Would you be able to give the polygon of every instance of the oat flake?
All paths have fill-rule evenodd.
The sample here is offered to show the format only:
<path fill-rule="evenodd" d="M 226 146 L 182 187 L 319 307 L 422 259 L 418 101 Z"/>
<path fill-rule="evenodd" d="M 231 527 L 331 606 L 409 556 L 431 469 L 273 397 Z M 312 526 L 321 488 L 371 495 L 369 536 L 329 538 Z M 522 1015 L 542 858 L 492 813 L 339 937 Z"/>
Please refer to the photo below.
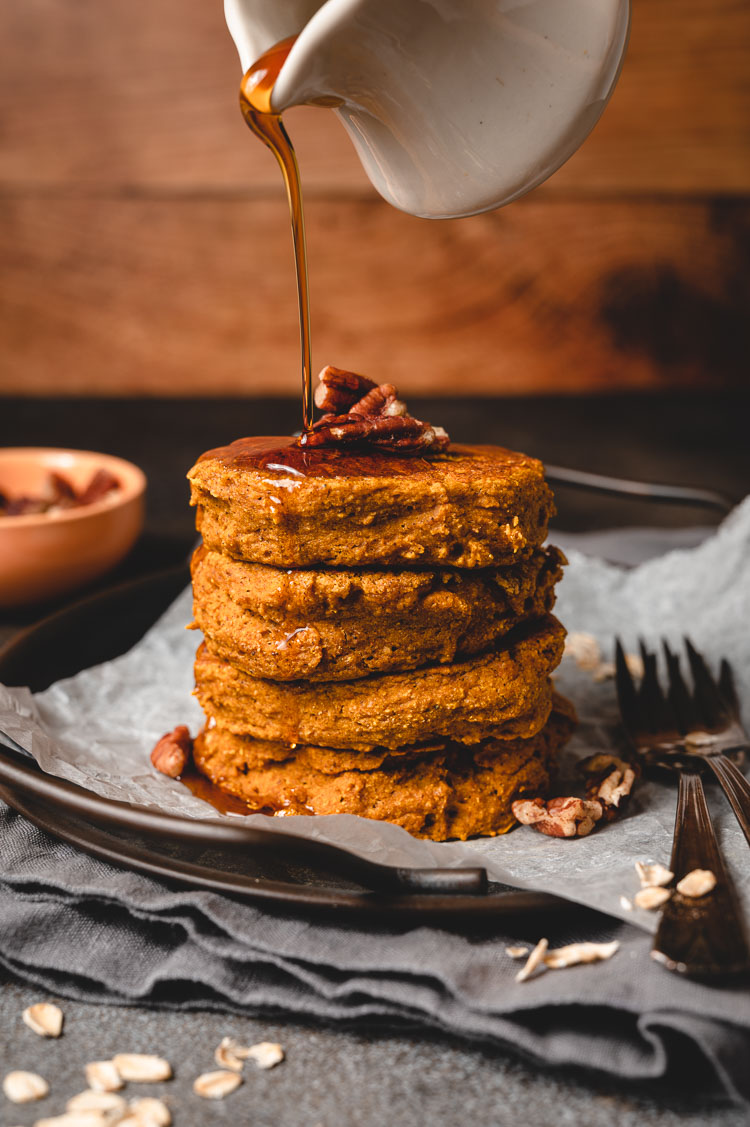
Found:
<path fill-rule="evenodd" d="M 193 1091 L 202 1098 L 216 1100 L 221 1099 L 236 1090 L 242 1083 L 242 1078 L 236 1071 L 218 1070 L 205 1073 L 196 1078 L 193 1085 Z"/>
<path fill-rule="evenodd" d="M 63 1012 L 58 1006 L 52 1003 L 37 1003 L 27 1008 L 23 1013 L 22 1017 L 25 1024 L 34 1032 L 43 1037 L 56 1038 L 61 1035 L 63 1023 Z"/>
<path fill-rule="evenodd" d="M 3 1090 L 7 1098 L 13 1103 L 23 1103 L 35 1101 L 43 1098 L 49 1093 L 49 1085 L 43 1077 L 36 1073 L 20 1070 L 15 1070 L 6 1074 L 3 1081 Z"/>

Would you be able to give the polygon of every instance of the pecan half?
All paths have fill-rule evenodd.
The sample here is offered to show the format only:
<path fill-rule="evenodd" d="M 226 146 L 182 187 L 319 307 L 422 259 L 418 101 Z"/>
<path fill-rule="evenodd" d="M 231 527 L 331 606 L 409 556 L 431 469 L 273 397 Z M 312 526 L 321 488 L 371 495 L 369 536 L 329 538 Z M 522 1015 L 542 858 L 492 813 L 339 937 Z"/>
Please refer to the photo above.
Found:
<path fill-rule="evenodd" d="M 119 481 L 110 471 L 100 467 L 92 477 L 82 492 L 78 495 L 78 504 L 83 505 L 90 504 L 101 499 L 109 493 L 121 487 Z"/>
<path fill-rule="evenodd" d="M 430 429 L 427 425 L 412 417 L 373 418 L 345 416 L 344 418 L 336 417 L 311 433 L 302 436 L 303 444 L 313 446 L 360 443 L 366 440 L 371 444 L 381 446 L 390 444 L 396 446 L 407 441 L 411 445 L 420 443 L 425 433 Z"/>
<path fill-rule="evenodd" d="M 362 375 L 328 365 L 322 369 L 318 376 L 319 384 L 314 393 L 314 402 L 318 408 L 336 414 L 346 412 L 368 392 L 376 387 L 375 382 Z"/>
<path fill-rule="evenodd" d="M 59 508 L 71 508 L 84 503 L 77 494 L 75 488 L 68 478 L 56 471 L 52 471 L 49 476 L 50 507 Z"/>
<path fill-rule="evenodd" d="M 337 414 L 330 412 L 324 414 L 312 424 L 312 431 L 314 432 L 330 425 L 339 425 L 344 426 L 352 424 L 358 420 L 353 416 L 349 414 Z"/>
<path fill-rule="evenodd" d="M 529 825 L 549 836 L 565 838 L 582 837 L 588 835 L 603 815 L 601 802 L 571 796 L 554 798 L 546 802 L 540 797 L 515 801 L 512 805 L 513 816 L 522 824 Z"/>
<path fill-rule="evenodd" d="M 350 414 L 364 416 L 396 416 L 407 415 L 408 411 L 405 403 L 398 399 L 398 393 L 396 387 L 391 384 L 383 384 L 375 387 L 350 408 Z"/>
<path fill-rule="evenodd" d="M 181 724 L 160 738 L 150 755 L 151 762 L 156 769 L 169 777 L 176 778 L 183 773 L 192 755 L 193 743 L 187 726 Z"/>

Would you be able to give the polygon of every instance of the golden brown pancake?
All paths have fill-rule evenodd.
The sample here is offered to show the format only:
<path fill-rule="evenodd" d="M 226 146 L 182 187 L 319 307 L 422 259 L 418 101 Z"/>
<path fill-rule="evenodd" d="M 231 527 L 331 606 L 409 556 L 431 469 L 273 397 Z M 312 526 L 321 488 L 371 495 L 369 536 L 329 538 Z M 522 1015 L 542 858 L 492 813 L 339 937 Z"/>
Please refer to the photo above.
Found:
<path fill-rule="evenodd" d="M 243 562 L 202 547 L 195 552 L 192 563 L 195 620 L 205 636 L 209 650 L 254 677 L 276 680 L 347 680 L 375 673 L 408 670 L 486 651 L 520 622 L 545 615 L 554 605 L 554 585 L 560 577 L 562 557 L 556 549 L 537 550 L 514 565 L 488 569 L 462 570 L 442 568 L 428 571 L 344 569 L 281 569 Z"/>
<path fill-rule="evenodd" d="M 288 748 L 257 746 L 258 741 L 236 735 L 219 726 L 206 729 L 195 742 L 195 765 L 222 789 L 247 801 L 250 807 L 279 809 L 288 813 L 353 814 L 393 822 L 419 837 L 443 840 L 504 833 L 515 824 L 510 804 L 524 795 L 546 793 L 554 758 L 574 728 L 574 713 L 568 702 L 555 694 L 554 708 L 543 730 L 528 739 L 495 741 L 489 738 L 471 749 L 453 744 L 428 752 L 404 756 L 379 752 L 371 756 L 309 747 Z"/>
<path fill-rule="evenodd" d="M 428 459 L 373 452 L 356 453 L 339 448 L 300 448 L 292 438 L 247 438 L 203 454 L 188 475 L 192 485 L 191 504 L 198 506 L 197 523 L 207 547 L 239 559 L 280 567 L 355 566 L 406 564 L 487 567 L 514 561 L 543 544 L 553 504 L 540 461 L 496 446 L 455 446 Z"/>
<path fill-rule="evenodd" d="M 474 744 L 489 736 L 504 739 L 533 736 L 545 723 L 551 706 L 550 674 L 561 660 L 565 631 L 552 615 L 517 628 L 491 652 L 459 661 L 400 673 L 380 674 L 345 682 L 277 682 L 251 677 L 216 655 L 204 644 L 199 648 L 195 666 L 196 694 L 207 715 L 235 734 L 292 744 L 303 743 L 367 751 L 377 747 L 395 748 L 442 739 Z"/>

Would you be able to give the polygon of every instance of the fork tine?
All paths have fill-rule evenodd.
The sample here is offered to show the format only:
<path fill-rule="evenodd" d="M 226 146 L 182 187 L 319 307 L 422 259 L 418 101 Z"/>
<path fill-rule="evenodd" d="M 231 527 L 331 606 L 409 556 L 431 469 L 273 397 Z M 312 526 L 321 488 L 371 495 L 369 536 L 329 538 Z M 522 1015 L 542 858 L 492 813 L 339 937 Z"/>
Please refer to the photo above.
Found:
<path fill-rule="evenodd" d="M 658 680 L 656 653 L 648 650 L 642 639 L 639 646 L 644 668 L 644 675 L 638 691 L 638 700 L 644 725 L 652 732 L 662 731 L 673 726 L 673 719 L 669 715 L 669 708 Z"/>
<path fill-rule="evenodd" d="M 684 639 L 694 683 L 693 699 L 700 721 L 708 727 L 712 728 L 729 719 L 728 711 L 721 696 L 717 685 L 703 657 L 695 648 L 688 637 Z"/>
<path fill-rule="evenodd" d="M 668 701 L 675 714 L 678 729 L 682 735 L 694 729 L 697 723 L 697 714 L 689 691 L 682 675 L 679 657 L 671 649 L 667 641 L 663 639 L 662 644 L 667 667 L 669 683 Z"/>
<path fill-rule="evenodd" d="M 619 638 L 617 638 L 615 649 L 615 677 L 617 697 L 622 720 L 625 727 L 630 733 L 636 732 L 640 725 L 640 713 L 635 685 L 626 661 L 624 649 Z"/>
<path fill-rule="evenodd" d="M 728 712 L 732 719 L 739 722 L 739 700 L 736 691 L 733 672 L 731 665 L 726 659 L 722 659 L 720 667 L 720 673 L 718 687 L 721 696 Z"/>

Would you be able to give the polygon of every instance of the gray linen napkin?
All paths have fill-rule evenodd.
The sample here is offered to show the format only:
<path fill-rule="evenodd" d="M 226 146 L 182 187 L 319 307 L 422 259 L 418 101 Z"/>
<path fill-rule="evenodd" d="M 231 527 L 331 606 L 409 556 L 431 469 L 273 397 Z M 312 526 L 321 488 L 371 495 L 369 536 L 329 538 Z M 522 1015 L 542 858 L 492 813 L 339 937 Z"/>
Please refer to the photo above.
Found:
<path fill-rule="evenodd" d="M 554 946 L 583 939 L 620 940 L 620 950 L 608 962 L 543 973 L 519 985 L 514 980 L 519 964 L 506 953 L 506 944 L 533 944 L 541 937 L 533 923 L 479 929 L 314 920 L 210 892 L 188 890 L 100 862 L 43 833 L 0 804 L 0 966 L 50 992 L 84 1001 L 158 1005 L 188 1009 L 206 1007 L 247 1014 L 286 1014 L 339 1023 L 408 1023 L 515 1050 L 540 1064 L 592 1068 L 629 1081 L 681 1076 L 682 1085 L 710 1076 L 715 1087 L 736 1099 L 750 1102 L 750 991 L 743 987 L 714 988 L 673 977 L 649 959 L 649 935 L 630 925 L 574 910 L 548 936 Z"/>

